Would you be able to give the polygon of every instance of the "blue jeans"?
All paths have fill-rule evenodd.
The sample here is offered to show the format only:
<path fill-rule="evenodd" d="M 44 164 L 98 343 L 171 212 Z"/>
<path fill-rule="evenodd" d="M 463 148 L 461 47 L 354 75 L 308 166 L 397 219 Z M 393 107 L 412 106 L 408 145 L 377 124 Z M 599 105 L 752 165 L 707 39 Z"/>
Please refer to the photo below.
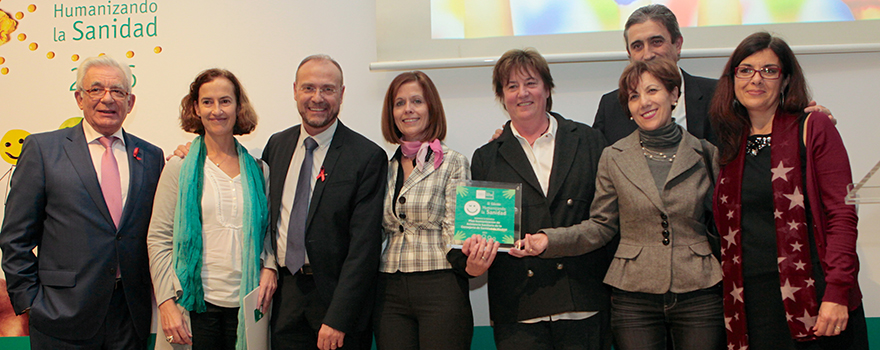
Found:
<path fill-rule="evenodd" d="M 619 350 L 666 349 L 669 342 L 675 350 L 684 350 L 725 349 L 726 336 L 723 315 L 723 307 L 720 285 L 711 288 L 680 294 L 672 293 L 654 294 L 630 292 L 614 289 L 612 296 L 611 324 L 617 347 Z"/>

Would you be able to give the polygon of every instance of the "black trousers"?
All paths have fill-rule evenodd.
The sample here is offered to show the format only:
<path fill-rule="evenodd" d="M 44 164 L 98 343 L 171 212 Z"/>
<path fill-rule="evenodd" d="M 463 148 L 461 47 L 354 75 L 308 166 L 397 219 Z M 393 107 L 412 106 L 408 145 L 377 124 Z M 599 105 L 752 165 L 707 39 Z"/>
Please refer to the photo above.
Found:
<path fill-rule="evenodd" d="M 611 333 L 609 325 L 610 314 L 600 312 L 594 316 L 580 320 L 568 320 L 546 321 L 529 324 L 525 323 L 497 324 L 493 326 L 496 346 L 498 350 L 575 350 L 590 350 L 611 349 Z"/>
<path fill-rule="evenodd" d="M 378 279 L 377 303 L 373 314 L 373 324 L 378 349 L 383 350 L 411 349 L 470 350 L 473 331 L 473 318 L 469 295 L 468 281 L 450 270 L 437 270 L 432 271 L 409 273 L 380 273 Z"/>
<path fill-rule="evenodd" d="M 235 346 L 237 338 L 238 316 L 239 308 L 228 308 L 222 307 L 206 302 L 206 312 L 200 313 L 190 312 L 193 338 L 192 350 L 212 350 L 216 349 L 231 350 L 235 350 Z"/>
<path fill-rule="evenodd" d="M 272 312 L 270 323 L 272 349 L 276 350 L 281 349 L 317 349 L 317 336 L 320 329 L 325 311 L 317 294 L 315 282 L 313 276 L 300 273 L 292 275 L 287 268 L 279 267 L 279 277 L 277 289 L 273 297 Z M 372 333 L 368 330 L 361 332 L 350 332 L 345 334 L 343 345 L 339 350 L 369 350 L 372 345 Z"/>

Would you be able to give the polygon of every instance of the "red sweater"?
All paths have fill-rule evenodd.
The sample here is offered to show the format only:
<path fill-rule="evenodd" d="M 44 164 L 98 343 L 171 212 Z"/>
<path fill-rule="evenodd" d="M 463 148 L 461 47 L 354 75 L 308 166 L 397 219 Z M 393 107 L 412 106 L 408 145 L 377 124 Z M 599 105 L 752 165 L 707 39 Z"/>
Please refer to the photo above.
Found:
<path fill-rule="evenodd" d="M 811 207 L 813 226 L 820 261 L 824 272 L 827 285 L 823 300 L 849 306 L 849 310 L 853 310 L 861 304 L 862 295 L 858 283 L 859 261 L 856 252 L 857 228 L 858 217 L 854 206 L 845 204 L 844 199 L 847 193 L 847 185 L 853 181 L 847 153 L 839 133 L 826 114 L 814 112 L 806 122 L 807 137 L 806 190 Z"/>

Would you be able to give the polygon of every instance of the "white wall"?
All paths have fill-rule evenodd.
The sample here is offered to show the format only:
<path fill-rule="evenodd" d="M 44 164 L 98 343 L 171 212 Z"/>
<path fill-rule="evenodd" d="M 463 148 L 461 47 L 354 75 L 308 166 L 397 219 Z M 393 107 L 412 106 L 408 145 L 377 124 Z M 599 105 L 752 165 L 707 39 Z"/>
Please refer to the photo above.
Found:
<path fill-rule="evenodd" d="M 292 96 L 293 73 L 299 61 L 308 54 L 325 53 L 336 58 L 344 68 L 346 89 L 340 119 L 346 124 L 382 145 L 390 152 L 394 149 L 382 141 L 379 125 L 381 102 L 388 84 L 398 72 L 370 72 L 367 65 L 376 60 L 375 5 L 373 1 L 326 0 L 322 1 L 275 1 L 241 2 L 231 0 L 210 2 L 212 9 L 203 5 L 159 0 L 165 15 L 172 10 L 192 14 L 177 22 L 163 20 L 159 40 L 172 60 L 159 67 L 151 67 L 143 60 L 135 71 L 139 75 L 137 107 L 125 124 L 126 130 L 153 142 L 169 152 L 177 145 L 191 139 L 192 135 L 178 130 L 177 105 L 197 71 L 217 65 L 236 73 L 245 85 L 261 119 L 256 132 L 240 139 L 252 150 L 262 149 L 270 134 L 300 122 Z M 880 53 L 829 55 L 799 56 L 817 100 L 833 111 L 850 155 L 854 176 L 858 181 L 880 158 L 876 133 L 880 124 L 871 111 L 879 100 L 877 84 L 880 79 Z M 508 119 L 491 92 L 491 67 L 427 71 L 440 91 L 449 122 L 447 145 L 468 156 Z M 63 109 L 68 117 L 79 115 L 71 93 L 53 87 L 50 92 L 42 82 L 46 74 L 40 66 L 32 71 L 22 69 L 10 71 L 29 74 L 26 82 L 0 75 L 0 131 L 19 128 L 34 132 L 53 130 L 66 118 L 35 119 L 44 109 Z M 556 84 L 553 109 L 571 119 L 591 124 L 600 95 L 615 88 L 625 61 L 551 65 Z M 860 237 L 858 250 L 863 264 L 860 279 L 866 299 L 866 312 L 869 317 L 880 317 L 880 211 L 880 205 L 865 205 L 860 210 Z M 725 59 L 684 59 L 679 64 L 691 74 L 715 77 L 719 75 Z M 484 289 L 472 295 L 477 325 L 489 324 Z M 0 55 L 9 59 L 19 53 L 8 45 L 0 47 Z M 267 22 L 262 18 L 268 14 L 283 17 L 284 21 Z M 25 2 L 7 0 L 0 4 L 1 8 Z M 167 69 L 181 74 L 161 75 Z M 53 72 L 69 72 L 69 67 Z M 96 42 L 94 50 L 102 50 Z"/>

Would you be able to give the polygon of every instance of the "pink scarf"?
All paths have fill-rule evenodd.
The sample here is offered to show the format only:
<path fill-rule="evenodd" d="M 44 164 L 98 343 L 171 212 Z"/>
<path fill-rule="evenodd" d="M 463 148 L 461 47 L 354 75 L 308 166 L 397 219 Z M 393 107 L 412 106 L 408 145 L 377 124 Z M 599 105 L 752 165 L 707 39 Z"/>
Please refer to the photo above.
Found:
<path fill-rule="evenodd" d="M 807 341 L 817 339 L 812 330 L 818 316 L 818 303 L 816 299 L 815 282 L 812 277 L 810 246 L 805 207 L 805 190 L 803 185 L 799 147 L 798 116 L 778 112 L 773 119 L 771 153 L 773 197 L 780 287 L 787 318 L 788 327 L 795 341 Z M 739 349 L 749 347 L 744 302 L 742 264 L 741 223 L 743 171 L 748 132 L 745 133 L 737 158 L 721 168 L 714 198 L 714 216 L 722 241 L 722 258 L 725 323 L 727 331 L 728 346 Z"/>
<path fill-rule="evenodd" d="M 419 170 L 423 170 L 427 154 L 429 148 L 433 151 L 435 156 L 434 161 L 434 167 L 435 171 L 441 164 L 443 159 L 443 153 L 441 143 L 437 138 L 430 142 L 406 141 L 401 141 L 401 150 L 404 157 L 409 158 L 415 157 L 417 166 Z"/>

